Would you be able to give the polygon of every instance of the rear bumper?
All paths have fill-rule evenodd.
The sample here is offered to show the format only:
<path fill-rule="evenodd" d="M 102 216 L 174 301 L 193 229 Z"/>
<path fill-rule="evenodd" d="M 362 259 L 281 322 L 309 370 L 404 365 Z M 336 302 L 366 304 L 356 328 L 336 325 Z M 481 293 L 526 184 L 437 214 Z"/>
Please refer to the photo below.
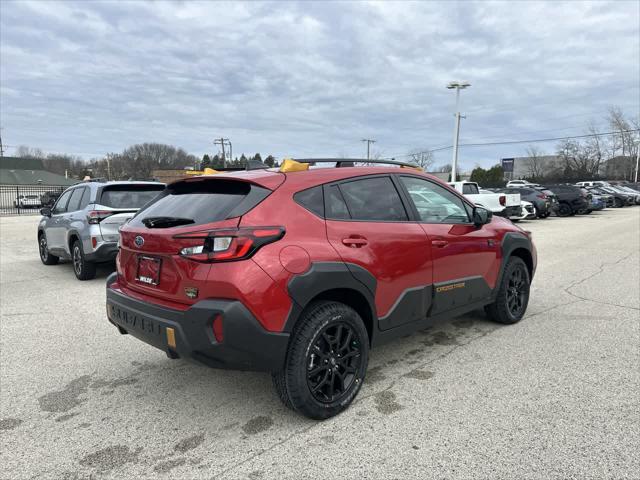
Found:
<path fill-rule="evenodd" d="M 520 205 L 515 206 L 510 206 L 506 207 L 500 212 L 494 212 L 494 215 L 512 219 L 513 218 L 520 219 L 522 216 L 522 210 Z"/>
<path fill-rule="evenodd" d="M 113 273 L 107 280 L 107 313 L 109 321 L 117 327 L 121 333 L 131 335 L 163 351 L 171 358 L 184 358 L 210 367 L 230 369 L 262 371 L 278 371 L 283 367 L 290 334 L 266 331 L 244 305 L 239 301 L 215 299 L 202 300 L 184 311 L 171 309 L 152 304 L 127 296 L 117 288 L 117 274 Z M 213 333 L 212 320 L 218 315 L 222 316 L 224 338 L 222 342 L 217 342 Z M 172 328 L 175 333 L 175 347 L 170 346 L 167 335 L 167 328 Z"/>
<path fill-rule="evenodd" d="M 90 253 L 86 253 L 85 256 L 88 261 L 95 262 L 107 262 L 114 261 L 118 253 L 118 249 L 117 242 L 106 242 L 98 246 L 96 250 Z"/>

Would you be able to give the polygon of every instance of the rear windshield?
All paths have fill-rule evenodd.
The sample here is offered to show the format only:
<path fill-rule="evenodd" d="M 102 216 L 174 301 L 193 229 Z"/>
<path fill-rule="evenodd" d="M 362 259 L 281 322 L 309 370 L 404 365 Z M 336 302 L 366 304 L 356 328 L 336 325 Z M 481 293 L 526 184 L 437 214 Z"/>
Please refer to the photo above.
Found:
<path fill-rule="evenodd" d="M 478 187 L 474 184 L 469 183 L 467 184 L 463 184 L 463 194 L 479 194 Z"/>
<path fill-rule="evenodd" d="M 155 198 L 158 194 L 164 190 L 165 186 L 161 183 L 156 185 L 119 185 L 107 186 L 103 188 L 100 199 L 98 203 L 105 206 L 118 209 L 139 209 Z"/>
<path fill-rule="evenodd" d="M 203 224 L 214 222 L 243 215 L 258 204 L 271 192 L 267 189 L 245 182 L 237 181 L 209 180 L 193 182 L 178 182 L 168 186 L 164 193 L 153 203 L 140 211 L 129 223 L 133 226 L 144 226 L 156 228 L 163 228 Z"/>

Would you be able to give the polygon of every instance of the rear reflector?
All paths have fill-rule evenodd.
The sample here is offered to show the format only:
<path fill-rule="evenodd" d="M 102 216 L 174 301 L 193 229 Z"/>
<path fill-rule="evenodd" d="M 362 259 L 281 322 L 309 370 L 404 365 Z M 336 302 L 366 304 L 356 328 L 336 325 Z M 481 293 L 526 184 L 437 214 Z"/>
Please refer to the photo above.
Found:
<path fill-rule="evenodd" d="M 499 201 L 500 205 L 505 206 L 506 204 L 506 197 L 505 195 L 501 195 L 499 198 Z"/>
<path fill-rule="evenodd" d="M 175 349 L 176 345 L 175 332 L 173 328 L 167 327 L 166 330 L 167 344 L 171 347 Z"/>
<path fill-rule="evenodd" d="M 213 333 L 215 338 L 218 343 L 222 343 L 224 339 L 223 322 L 222 315 L 218 314 L 214 319 L 212 323 Z"/>

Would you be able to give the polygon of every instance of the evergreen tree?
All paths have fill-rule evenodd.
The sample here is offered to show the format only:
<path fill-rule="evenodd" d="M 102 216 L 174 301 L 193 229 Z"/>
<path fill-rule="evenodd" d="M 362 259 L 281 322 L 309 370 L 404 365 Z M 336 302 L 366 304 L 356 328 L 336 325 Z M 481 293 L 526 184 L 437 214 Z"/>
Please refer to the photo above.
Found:
<path fill-rule="evenodd" d="M 277 163 L 272 155 L 270 155 L 265 158 L 264 162 L 267 166 L 271 167 L 278 166 Z"/>
<path fill-rule="evenodd" d="M 211 160 L 208 154 L 204 154 L 202 160 L 200 167 L 201 171 L 202 170 L 205 168 L 211 168 L 212 162 L 211 164 Z"/>

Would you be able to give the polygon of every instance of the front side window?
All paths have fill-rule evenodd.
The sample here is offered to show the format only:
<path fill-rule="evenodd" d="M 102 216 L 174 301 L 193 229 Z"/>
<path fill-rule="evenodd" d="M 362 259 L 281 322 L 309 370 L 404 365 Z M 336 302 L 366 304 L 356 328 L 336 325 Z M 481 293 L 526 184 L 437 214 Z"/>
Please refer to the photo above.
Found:
<path fill-rule="evenodd" d="M 441 223 L 450 224 L 469 223 L 469 216 L 465 204 L 459 197 L 443 187 L 432 182 L 415 177 L 405 176 L 400 176 L 401 180 L 405 186 L 418 212 L 421 221 L 428 223 Z"/>
<path fill-rule="evenodd" d="M 61 196 L 58 200 L 52 211 L 53 214 L 59 214 L 64 213 L 67 211 L 66 209 L 68 201 L 73 191 L 74 190 L 70 190 L 61 195 Z"/>
<path fill-rule="evenodd" d="M 350 218 L 349 212 L 343 197 L 337 185 L 325 186 L 325 206 L 326 218 L 331 219 L 336 219 L 341 220 Z"/>
<path fill-rule="evenodd" d="M 407 221 L 408 217 L 399 195 L 390 177 L 385 176 L 368 178 L 341 183 L 339 187 L 350 214 L 351 219 L 355 220 L 376 221 Z"/>

